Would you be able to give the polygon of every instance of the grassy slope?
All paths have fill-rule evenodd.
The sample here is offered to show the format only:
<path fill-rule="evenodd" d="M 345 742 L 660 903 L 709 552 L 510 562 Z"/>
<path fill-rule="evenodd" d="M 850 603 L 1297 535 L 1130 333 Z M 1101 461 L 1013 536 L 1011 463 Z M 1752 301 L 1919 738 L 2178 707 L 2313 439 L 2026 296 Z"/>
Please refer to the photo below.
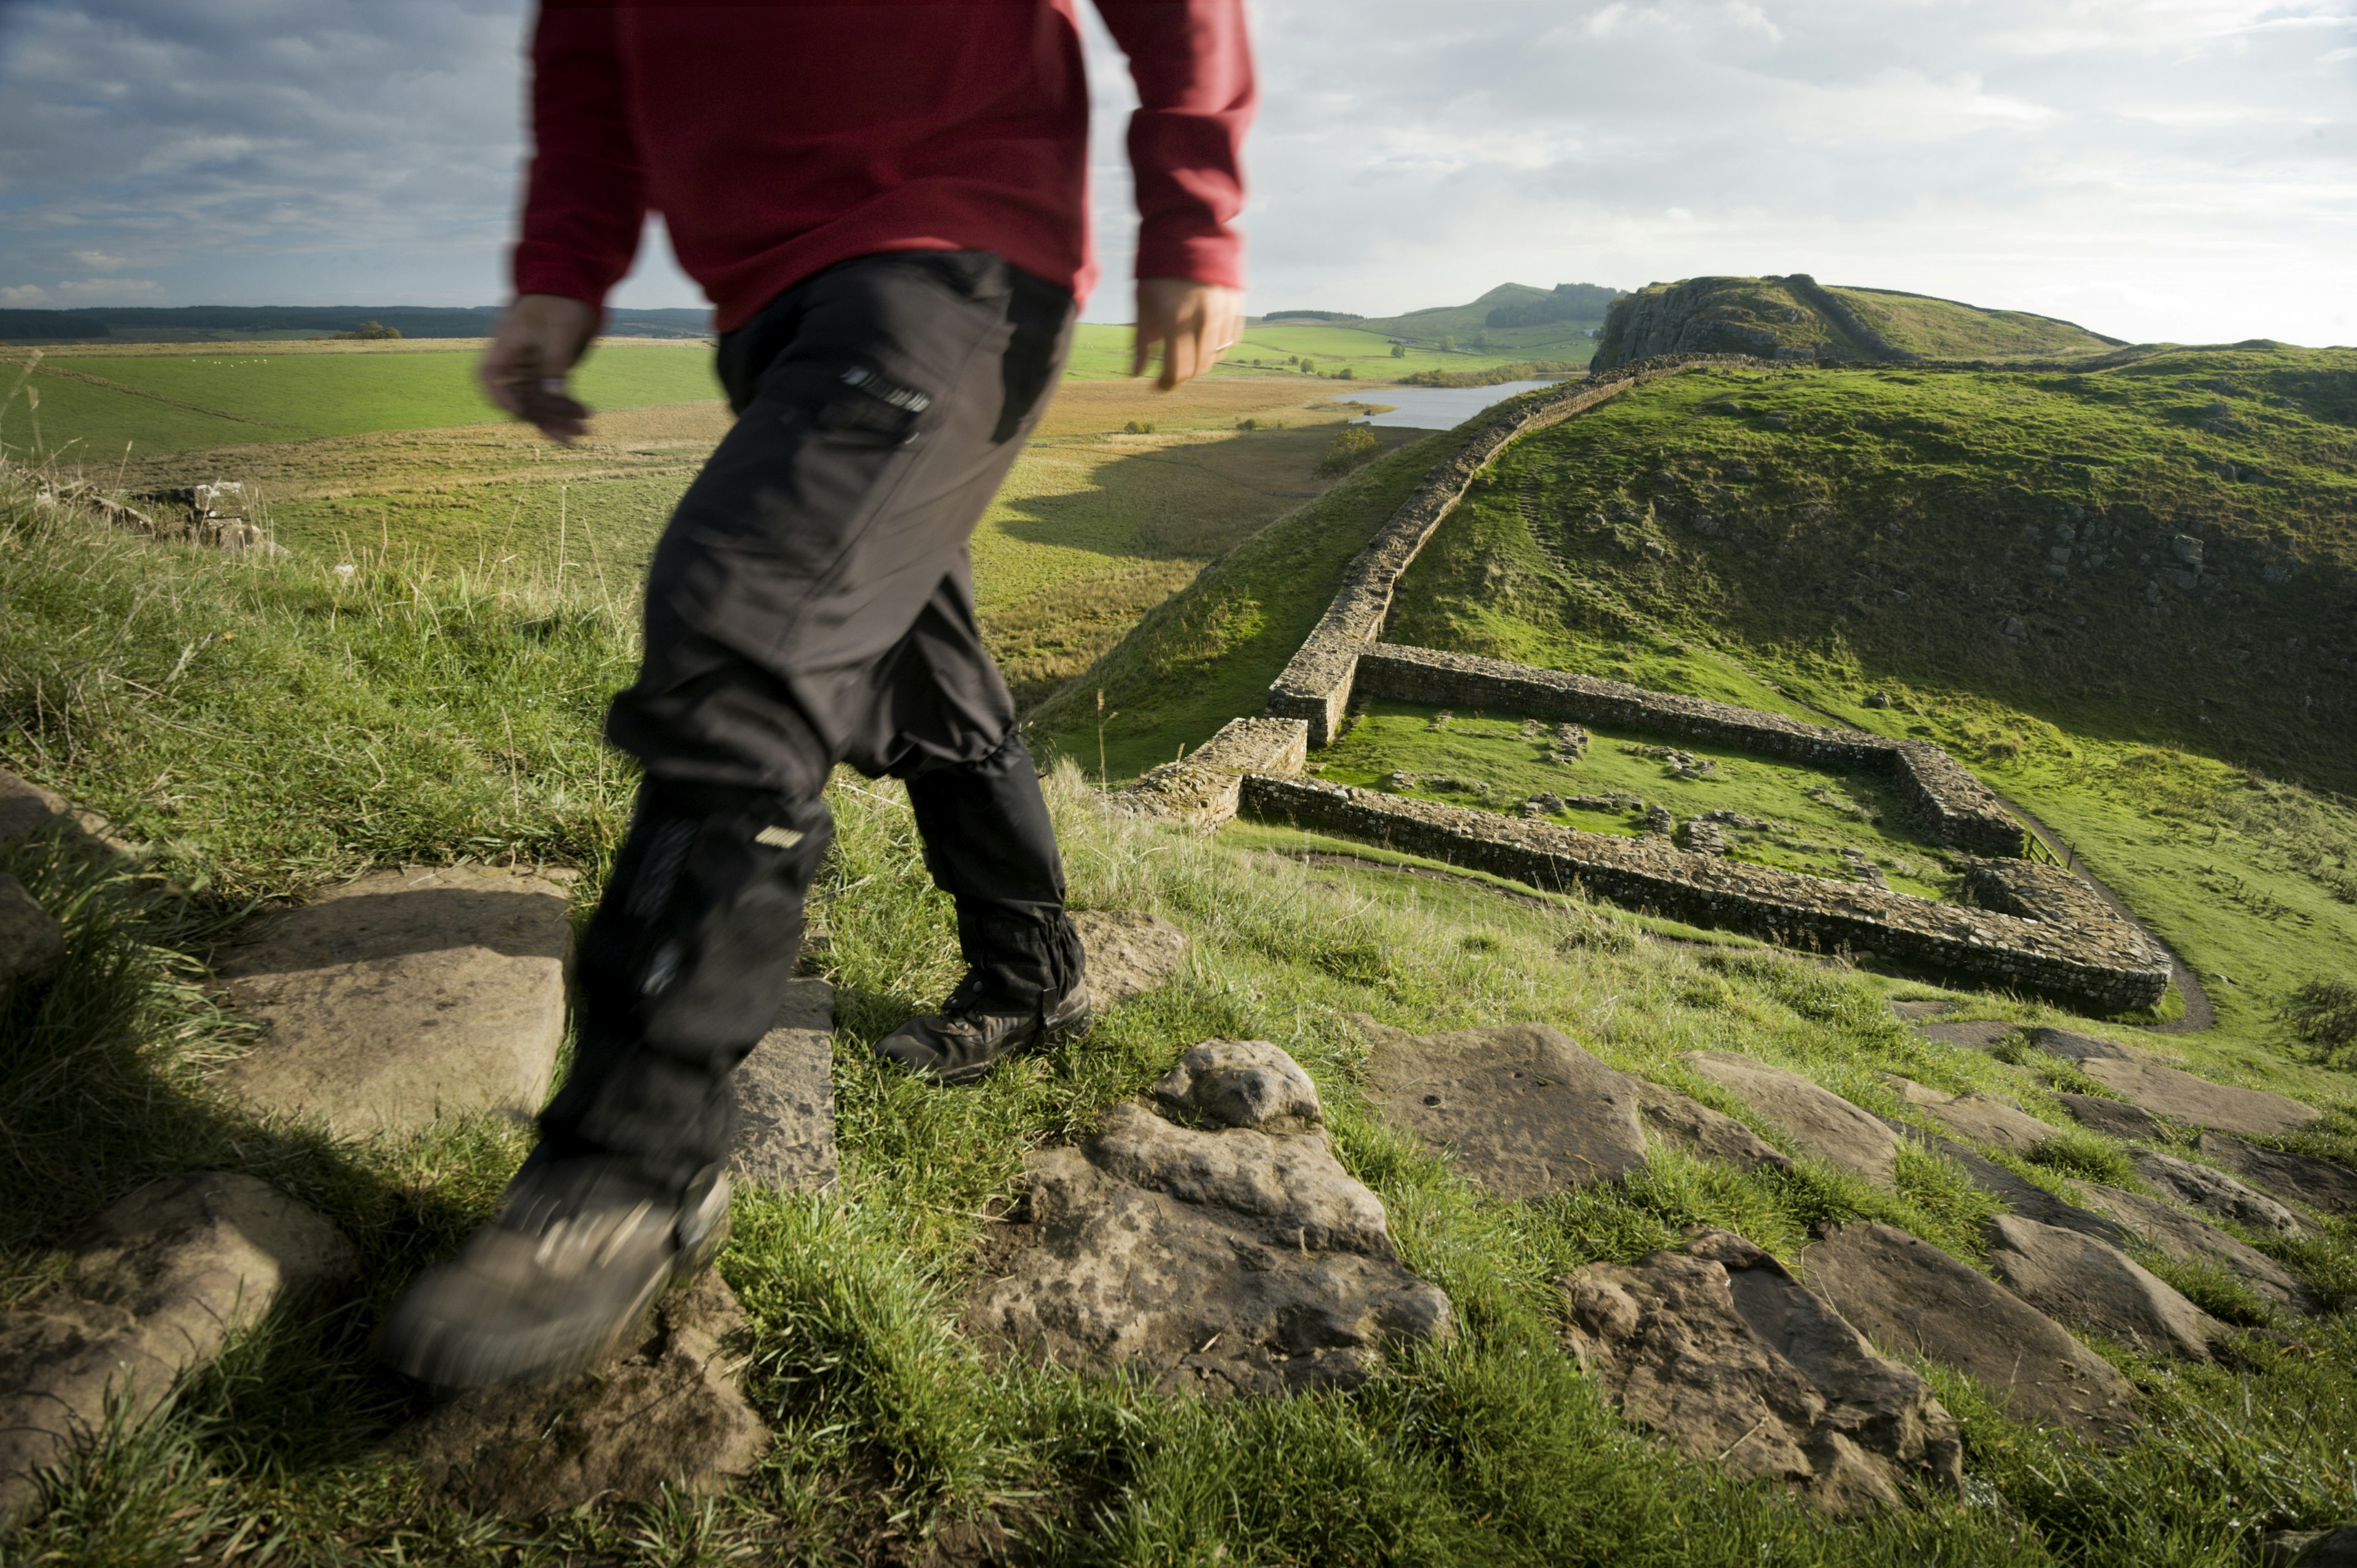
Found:
<path fill-rule="evenodd" d="M 2319 973 L 2357 973 L 2357 815 L 2333 797 L 2258 781 L 2222 759 L 2257 756 L 2337 784 L 2357 769 L 2345 707 L 2348 678 L 2313 651 L 2346 601 L 2350 467 L 2342 355 L 2162 355 L 2102 379 L 1842 372 L 1747 383 L 1692 375 L 1656 384 L 1520 445 L 1440 532 L 1404 584 L 1395 637 L 1719 696 L 1749 684 L 1754 705 L 1938 739 L 2051 824 L 2212 983 L 2222 1028 L 2188 1045 L 2228 1063 L 2284 1067 L 2273 1010 L 2289 986 Z M 2170 618 L 2152 615 L 2138 559 L 2187 526 L 2201 530 L 2222 582 L 2213 603 L 2169 590 Z M 2281 396 L 2308 386 L 2306 413 L 2232 396 L 2254 432 L 2217 435 L 2191 423 L 2183 380 L 2197 379 Z M 2105 532 L 2094 547 L 2125 569 L 2067 563 L 2063 579 L 2046 575 L 2054 522 L 2072 507 Z M 1663 470 L 1715 478 L 1716 535 L 1669 520 Z M 2227 486 L 2194 460 L 2256 449 L 2281 484 Z M 2258 569 L 2275 549 L 2299 563 L 2287 583 L 2269 585 Z M 2034 634 L 2018 648 L 1992 624 L 2017 606 Z M 2220 642 L 2255 649 L 2250 666 L 2216 659 Z M 1889 710 L 1862 705 L 1876 688 L 1899 697 Z M 1747 413 L 1706 413 L 1732 391 Z"/>
<path fill-rule="evenodd" d="M 1828 287 L 1827 291 L 1849 306 L 1866 323 L 1899 349 L 1931 358 L 1996 358 L 2087 354 L 2116 346 L 2075 324 L 2022 312 L 1988 309 L 1924 295 L 1855 287 Z"/>
<path fill-rule="evenodd" d="M 696 1563 L 873 1560 L 972 1512 L 1008 1521 L 1044 1563 L 1679 1563 L 2226 1564 L 2267 1529 L 2345 1519 L 2357 1505 L 2343 1452 L 2357 1441 L 2348 1319 L 2235 1341 L 2232 1371 L 2114 1354 L 2147 1391 L 2152 1434 L 2115 1458 L 2071 1452 L 2006 1422 L 1978 1390 L 1935 1372 L 1969 1439 L 1970 1498 L 1846 1525 L 1673 1455 L 1620 1423 L 1557 1343 L 1554 1277 L 1591 1258 L 1633 1258 L 1699 1221 L 1728 1226 L 1790 1258 L 1814 1220 L 1867 1214 L 1971 1254 L 1979 1201 L 1951 1166 L 1909 1155 L 1889 1191 L 1812 1165 L 1792 1176 L 1745 1177 L 1665 1155 L 1647 1178 L 1537 1206 L 1491 1203 L 1381 1125 L 1360 1097 L 1356 1011 L 1421 1028 L 1522 1018 L 1556 1023 L 1607 1058 L 1735 1107 L 1684 1071 L 1682 1050 L 1731 1048 L 1787 1064 L 1894 1114 L 1880 1070 L 2009 1093 L 2058 1117 L 2038 1070 L 1921 1043 L 1889 1019 L 1875 982 L 1756 951 L 1641 946 L 1621 916 L 1372 871 L 1312 870 L 1233 842 L 1104 820 L 1069 772 L 1052 791 L 1080 902 L 1164 911 L 1195 938 L 1193 962 L 1172 987 L 1114 1013 L 1084 1047 L 1016 1066 L 979 1090 L 937 1090 L 877 1070 L 864 1046 L 953 979 L 951 928 L 892 791 L 840 791 L 841 848 L 820 891 L 825 968 L 843 998 L 835 1079 L 845 1187 L 826 1200 L 741 1194 L 724 1268 L 754 1319 L 750 1380 L 780 1440 L 733 1499 L 522 1523 L 475 1519 L 425 1498 L 375 1446 L 419 1402 L 371 1365 L 367 1336 L 404 1279 L 484 1214 L 522 1144 L 498 1120 L 454 1122 L 408 1144 L 329 1144 L 294 1127 L 256 1128 L 210 1094 L 203 1072 L 244 1039 L 187 979 L 217 903 L 99 886 L 35 852 L 10 864 L 73 922 L 72 967 L 42 1012 L 0 1022 L 0 1103 L 11 1135 L 0 1170 L 0 1281 L 11 1297 L 45 1274 L 50 1244 L 150 1175 L 194 1167 L 256 1170 L 327 1209 L 361 1247 L 364 1273 L 352 1305 L 265 1330 L 191 1386 L 153 1434 L 107 1442 L 64 1479 L 48 1520 L 0 1548 L 14 1559 L 164 1567 L 267 1539 L 281 1561 Z M 597 763 L 594 694 L 628 663 L 627 628 L 596 604 L 524 603 L 386 580 L 337 587 L 303 563 L 250 565 L 139 543 L 0 505 L 0 758 L 172 841 L 167 864 L 205 889 L 292 889 L 372 864 L 511 853 L 581 865 L 586 900 L 622 822 L 626 789 Z M 1351 1395 L 1219 1404 L 1157 1399 L 1134 1384 L 987 1364 L 954 1327 L 953 1300 L 1028 1149 L 1060 1140 L 1208 1036 L 1273 1039 L 1306 1062 L 1329 1100 L 1341 1157 L 1383 1197 L 1406 1262 L 1450 1291 L 1462 1332 Z M 2357 1283 L 2344 1238 L 2285 1254 L 2338 1300 Z M 2110 1144 L 2078 1137 L 2041 1174 L 2118 1165 Z M 2179 1273 L 2212 1306 L 2249 1322 L 2251 1303 Z"/>

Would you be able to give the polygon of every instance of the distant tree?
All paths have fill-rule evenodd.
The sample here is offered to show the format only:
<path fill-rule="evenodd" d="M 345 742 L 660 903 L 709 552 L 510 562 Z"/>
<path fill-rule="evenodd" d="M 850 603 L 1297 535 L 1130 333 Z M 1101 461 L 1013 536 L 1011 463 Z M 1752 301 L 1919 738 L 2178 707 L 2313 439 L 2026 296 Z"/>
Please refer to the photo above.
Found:
<path fill-rule="evenodd" d="M 1315 470 L 1320 477 L 1343 474 L 1380 452 L 1382 443 L 1364 426 L 1348 425 L 1329 445 Z"/>
<path fill-rule="evenodd" d="M 1298 361 L 1302 371 L 1307 374 L 1316 374 L 1316 366 L 1312 360 L 1305 357 Z"/>
<path fill-rule="evenodd" d="M 336 338 L 349 340 L 381 340 L 400 339 L 403 335 L 398 328 L 387 327 L 371 318 L 357 328 L 334 334 Z"/>
<path fill-rule="evenodd" d="M 1335 372 L 1335 379 L 1351 380 L 1355 379 L 1353 367 L 1345 366 Z"/>
<path fill-rule="evenodd" d="M 1472 348 L 1477 351 L 1486 351 L 1491 346 L 1491 340 L 1486 331 L 1478 331 L 1472 340 Z"/>
<path fill-rule="evenodd" d="M 1456 340 L 1452 336 L 1445 336 L 1440 341 L 1439 349 L 1442 353 L 1455 353 L 1458 351 Z"/>
<path fill-rule="evenodd" d="M 1391 348 L 1391 357 L 1397 359 L 1403 359 L 1406 357 L 1407 350 L 1405 344 L 1395 343 Z"/>

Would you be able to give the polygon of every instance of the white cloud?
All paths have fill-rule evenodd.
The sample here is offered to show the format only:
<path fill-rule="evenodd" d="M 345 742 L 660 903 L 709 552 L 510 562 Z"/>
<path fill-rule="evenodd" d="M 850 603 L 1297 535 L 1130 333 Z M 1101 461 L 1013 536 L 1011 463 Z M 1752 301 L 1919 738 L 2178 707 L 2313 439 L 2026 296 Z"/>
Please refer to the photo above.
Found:
<path fill-rule="evenodd" d="M 164 290 L 158 281 L 145 279 L 90 278 L 61 282 L 55 285 L 55 294 L 69 305 L 87 306 L 151 305 L 164 303 Z"/>
<path fill-rule="evenodd" d="M 38 285 L 0 285 L 0 306 L 25 308 L 37 308 L 47 305 L 48 297 L 47 291 Z"/>

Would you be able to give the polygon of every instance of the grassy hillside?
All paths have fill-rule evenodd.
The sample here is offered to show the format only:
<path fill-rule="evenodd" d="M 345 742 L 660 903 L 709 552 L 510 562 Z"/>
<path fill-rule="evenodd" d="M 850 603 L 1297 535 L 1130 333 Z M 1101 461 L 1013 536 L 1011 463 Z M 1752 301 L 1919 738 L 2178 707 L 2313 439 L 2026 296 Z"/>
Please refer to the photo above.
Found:
<path fill-rule="evenodd" d="M 2023 312 L 1989 309 L 1930 296 L 1884 290 L 1835 286 L 1826 288 L 1894 347 L 1928 358 L 2027 358 L 2083 354 L 2118 344 L 2072 323 Z"/>
<path fill-rule="evenodd" d="M 1823 288 L 1804 274 L 1761 277 L 1702 277 L 1652 285 L 1612 303 L 1595 361 L 1604 367 L 1673 352 L 1737 353 L 1763 358 L 1835 359 L 1869 362 L 1914 358 L 2042 359 L 2097 356 L 2120 345 L 2075 325 L 2019 312 L 1993 310 L 1926 296 L 1858 288 Z"/>
<path fill-rule="evenodd" d="M 1737 1485 L 1624 1424 L 1560 1344 L 1555 1277 L 1592 1259 L 1633 1259 L 1700 1222 L 1729 1227 L 1789 1259 L 1815 1222 L 1867 1215 L 1976 1257 L 1980 1199 L 1951 1165 L 1910 1154 L 1889 1188 L 1817 1165 L 1751 1176 L 1663 1154 L 1643 1177 L 1542 1204 L 1500 1203 L 1383 1125 L 1361 1094 L 1358 1012 L 1416 1029 L 1523 1019 L 1558 1025 L 1609 1061 L 1739 1109 L 1684 1069 L 1685 1049 L 1738 1049 L 1901 1115 L 1880 1073 L 2006 1093 L 2059 1117 L 2038 1069 L 1922 1042 L 1890 1019 L 1885 983 L 1754 949 L 1653 944 L 1615 912 L 1285 856 L 1310 845 L 1253 831 L 1217 839 L 1109 819 L 1069 768 L 1050 787 L 1080 904 L 1158 911 L 1188 929 L 1194 957 L 1172 986 L 1112 1014 L 1084 1045 L 1017 1064 L 977 1090 L 933 1090 L 875 1068 L 867 1045 L 954 980 L 954 936 L 891 786 L 837 790 L 840 843 L 818 892 L 823 967 L 845 998 L 834 1066 L 844 1188 L 825 1198 L 740 1193 L 723 1270 L 751 1316 L 749 1388 L 779 1441 L 732 1498 L 524 1520 L 484 1519 L 430 1497 L 381 1446 L 425 1402 L 375 1367 L 369 1336 L 404 1283 L 486 1214 L 523 1140 L 498 1118 L 454 1121 L 408 1143 L 332 1142 L 296 1126 L 258 1127 L 212 1090 L 207 1073 L 246 1038 L 190 977 L 210 932 L 251 894 L 299 890 L 371 865 L 475 857 L 576 865 L 586 903 L 624 823 L 629 788 L 596 740 L 598 701 L 629 667 L 630 624 L 592 599 L 374 575 L 346 583 L 303 561 L 251 564 L 144 544 L 0 494 L 0 760 L 113 813 L 196 894 L 105 882 L 35 849 L 6 863 L 71 922 L 70 968 L 39 1012 L 0 1019 L 0 1293 L 12 1300 L 55 1268 L 54 1244 L 151 1176 L 192 1168 L 253 1171 L 323 1208 L 359 1246 L 362 1276 L 348 1303 L 250 1336 L 144 1436 L 109 1435 L 63 1479 L 48 1520 L 0 1543 L 8 1560 L 143 1568 L 210 1561 L 680 1564 L 956 1562 L 966 1520 L 1002 1525 L 1041 1564 L 1865 1564 L 2218 1568 L 2248 1560 L 2265 1530 L 2326 1525 L 2357 1512 L 2357 1332 L 2344 1315 L 2270 1332 L 2254 1303 L 2181 1270 L 2171 1274 L 2238 1325 L 2215 1368 L 2104 1348 L 2143 1390 L 2151 1431 L 2119 1455 L 2092 1454 L 2009 1422 L 1983 1390 L 1933 1369 L 1938 1393 L 1963 1423 L 1972 1491 L 1882 1518 L 1833 1523 L 1770 1487 Z M 1450 1293 L 1460 1330 L 1450 1347 L 1398 1358 L 1358 1391 L 1210 1403 L 1115 1380 L 994 1362 L 955 1326 L 958 1294 L 988 1266 L 991 1226 L 1031 1149 L 1060 1143 L 1205 1036 L 1270 1039 L 1305 1062 L 1330 1107 L 1340 1159 L 1382 1197 L 1405 1262 Z M 2266 1243 L 2333 1303 L 2357 1288 L 2357 1259 L 2340 1228 L 2311 1243 Z M 2099 1166 L 2117 1151 L 2089 1134 L 2068 1152 Z M 2357 1124 L 2338 1112 L 2323 1142 L 2345 1153 Z"/>

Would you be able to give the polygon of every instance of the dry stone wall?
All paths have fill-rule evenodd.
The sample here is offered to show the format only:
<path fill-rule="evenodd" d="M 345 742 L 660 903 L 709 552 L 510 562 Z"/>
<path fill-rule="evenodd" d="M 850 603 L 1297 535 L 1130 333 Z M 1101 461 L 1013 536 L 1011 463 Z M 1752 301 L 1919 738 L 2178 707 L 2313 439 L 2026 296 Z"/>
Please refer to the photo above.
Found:
<path fill-rule="evenodd" d="M 1580 887 L 1612 901 L 1704 925 L 1742 930 L 1790 946 L 1878 957 L 1960 973 L 1990 984 L 2062 997 L 2109 1011 L 2147 1007 L 2159 1001 L 2171 973 L 2168 956 L 2133 926 L 2099 905 L 2083 918 L 2023 916 L 1941 902 L 1682 851 L 1659 841 L 1630 839 L 1310 780 L 1252 775 L 1243 784 L 1242 805 L 1260 817 L 1334 832 L 1409 853 L 1548 887 Z"/>
<path fill-rule="evenodd" d="M 1692 741 L 1722 744 L 1802 762 L 1889 770 L 1910 804 L 1951 843 L 1986 854 L 2018 855 L 2024 832 L 1996 797 L 1937 746 L 1818 725 L 1756 710 L 1589 677 L 1469 655 L 1384 644 L 1360 652 L 1355 690 L 1363 696 L 1513 713 L 1530 718 L 1641 728 Z"/>

